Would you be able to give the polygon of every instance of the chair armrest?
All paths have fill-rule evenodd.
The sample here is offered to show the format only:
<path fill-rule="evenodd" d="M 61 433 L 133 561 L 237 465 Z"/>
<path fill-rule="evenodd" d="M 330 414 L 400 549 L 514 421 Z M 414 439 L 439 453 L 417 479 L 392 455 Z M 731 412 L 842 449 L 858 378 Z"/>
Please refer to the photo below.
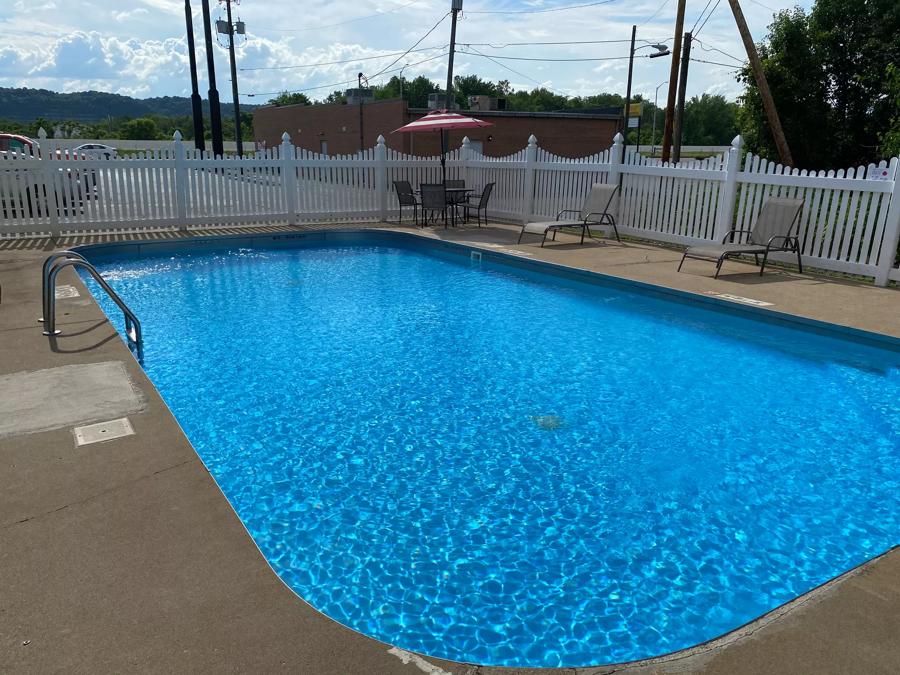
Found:
<path fill-rule="evenodd" d="M 559 211 L 556 216 L 556 220 L 559 220 L 561 215 L 565 213 L 576 213 L 580 214 L 580 210 L 572 209 L 565 209 L 560 211 Z"/>
<path fill-rule="evenodd" d="M 742 229 L 731 229 L 725 236 L 722 241 L 722 244 L 726 243 L 730 237 L 733 241 L 733 234 L 743 233 L 752 234 L 752 230 Z"/>
<path fill-rule="evenodd" d="M 606 211 L 602 212 L 592 212 L 588 213 L 584 219 L 585 224 L 590 220 L 591 216 L 601 216 L 600 220 L 596 221 L 590 221 L 591 223 L 596 224 L 603 224 L 603 218 L 609 214 Z"/>
<path fill-rule="evenodd" d="M 784 242 L 780 248 L 784 249 L 789 246 L 793 241 L 795 246 L 799 248 L 799 239 L 791 235 L 775 235 L 769 239 L 767 244 L 767 248 L 773 248 L 773 243 L 777 240 L 783 240 Z"/>

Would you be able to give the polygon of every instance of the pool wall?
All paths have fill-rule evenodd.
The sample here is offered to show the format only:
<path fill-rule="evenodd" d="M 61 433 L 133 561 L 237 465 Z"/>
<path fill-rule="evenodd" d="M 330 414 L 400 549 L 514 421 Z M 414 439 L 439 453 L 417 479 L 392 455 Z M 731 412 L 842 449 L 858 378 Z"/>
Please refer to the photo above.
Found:
<path fill-rule="evenodd" d="M 155 255 L 186 250 L 213 251 L 241 247 L 292 248 L 312 245 L 369 243 L 430 249 L 456 255 L 471 262 L 473 252 L 480 257 L 476 262 L 489 263 L 550 275 L 558 278 L 633 292 L 694 306 L 702 306 L 729 314 L 802 330 L 837 339 L 851 340 L 859 344 L 900 353 L 900 338 L 719 298 L 549 262 L 531 259 L 517 253 L 447 241 L 410 233 L 375 229 L 349 229 L 343 230 L 184 238 L 144 242 L 122 242 L 84 245 L 71 248 L 87 257 Z"/>

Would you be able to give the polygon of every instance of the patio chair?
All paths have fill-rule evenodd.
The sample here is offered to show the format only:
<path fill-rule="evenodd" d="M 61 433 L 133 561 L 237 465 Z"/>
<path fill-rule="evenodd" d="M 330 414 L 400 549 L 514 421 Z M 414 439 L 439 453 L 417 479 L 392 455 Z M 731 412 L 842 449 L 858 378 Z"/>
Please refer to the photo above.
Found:
<path fill-rule="evenodd" d="M 769 253 L 774 252 L 787 252 L 796 253 L 799 271 L 802 275 L 801 246 L 798 233 L 800 217 L 804 203 L 803 199 L 770 198 L 764 204 L 751 230 L 732 229 L 723 239 L 722 244 L 718 245 L 713 244 L 688 247 L 678 267 L 679 272 L 686 258 L 709 260 L 716 262 L 716 271 L 713 278 L 717 278 L 724 262 L 727 258 L 751 253 L 759 266 L 759 254 L 764 255 L 759 274 L 763 275 Z M 745 242 L 735 242 L 735 235 L 748 234 Z M 727 243 L 730 237 L 732 243 Z"/>
<path fill-rule="evenodd" d="M 481 212 L 485 211 L 485 223 L 487 222 L 486 215 L 486 208 L 495 184 L 494 182 L 486 184 L 481 194 L 476 203 L 467 202 L 463 204 L 464 213 L 464 217 L 468 222 L 470 210 L 476 210 L 476 215 L 478 226 L 481 227 Z"/>
<path fill-rule="evenodd" d="M 427 225 L 429 212 L 433 213 L 440 212 L 443 216 L 445 228 L 447 227 L 447 219 L 446 212 L 447 206 L 446 189 L 443 183 L 435 184 L 420 184 L 421 205 L 423 216 L 423 227 Z"/>
<path fill-rule="evenodd" d="M 411 184 L 407 181 L 393 181 L 397 196 L 399 205 L 398 225 L 401 224 L 404 207 L 413 207 L 414 211 L 414 223 L 418 226 L 418 213 L 419 203 L 413 191 Z"/>
<path fill-rule="evenodd" d="M 596 227 L 611 227 L 617 240 L 620 241 L 614 216 L 615 206 L 614 202 L 618 189 L 618 184 L 595 183 L 591 188 L 580 210 L 576 209 L 564 209 L 558 212 L 555 221 L 549 221 L 524 223 L 517 243 L 520 243 L 524 233 L 541 234 L 542 238 L 541 247 L 545 243 L 548 233 L 552 232 L 554 241 L 558 230 L 565 228 L 582 228 L 581 242 L 583 246 L 585 235 L 592 236 L 592 229 Z M 566 220 L 559 220 L 563 214 L 578 214 L 578 219 Z"/>

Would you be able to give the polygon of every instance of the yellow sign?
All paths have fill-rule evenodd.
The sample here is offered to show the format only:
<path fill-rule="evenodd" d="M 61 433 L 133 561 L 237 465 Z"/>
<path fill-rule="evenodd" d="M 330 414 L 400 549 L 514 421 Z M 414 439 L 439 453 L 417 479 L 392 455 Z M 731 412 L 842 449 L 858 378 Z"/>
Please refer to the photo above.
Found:
<path fill-rule="evenodd" d="M 630 103 L 629 108 L 628 117 L 640 117 L 642 114 L 642 108 L 643 102 L 636 103 Z"/>

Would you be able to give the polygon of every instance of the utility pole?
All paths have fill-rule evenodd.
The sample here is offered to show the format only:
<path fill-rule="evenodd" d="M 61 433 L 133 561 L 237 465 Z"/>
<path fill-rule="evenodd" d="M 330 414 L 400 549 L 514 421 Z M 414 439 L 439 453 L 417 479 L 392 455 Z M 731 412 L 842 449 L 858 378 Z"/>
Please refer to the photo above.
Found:
<path fill-rule="evenodd" d="M 448 68 L 445 98 L 447 109 L 452 111 L 453 107 L 452 103 L 453 75 L 457 18 L 459 12 L 462 8 L 463 0 L 451 0 L 451 34 L 450 38 Z"/>
<path fill-rule="evenodd" d="M 628 72 L 626 94 L 626 98 L 624 112 L 623 148 L 627 146 L 627 141 L 630 109 L 632 84 L 633 64 L 635 49 L 636 30 L 637 26 L 633 24 L 631 35 L 630 51 Z"/>
<path fill-rule="evenodd" d="M 239 104 L 238 86 L 235 53 L 235 26 L 232 20 L 232 9 L 231 11 L 232 0 L 225 0 L 228 27 L 230 64 L 235 125 L 235 136 L 238 156 L 242 156 L 243 152 L 241 122 Z"/>
<path fill-rule="evenodd" d="M 681 40 L 683 30 L 686 0 L 678 0 L 674 40 L 672 51 L 672 61 L 670 70 L 669 85 L 662 143 L 662 162 L 668 162 L 670 157 L 670 148 L 672 140 L 674 107 L 676 102 L 676 91 L 679 72 L 679 61 L 681 53 Z"/>
<path fill-rule="evenodd" d="M 194 134 L 195 147 L 201 151 L 205 150 L 204 127 L 202 109 L 202 100 L 199 93 L 197 68 L 192 18 L 192 12 L 190 0 L 185 0 L 185 9 L 189 63 L 192 91 L 191 100 Z"/>
<path fill-rule="evenodd" d="M 749 59 L 750 63 L 778 152 L 782 165 L 793 166 L 793 159 L 786 139 L 780 121 L 756 48 L 739 4 L 738 0 L 728 0 Z"/>
<path fill-rule="evenodd" d="M 224 152 L 219 97 L 216 85 L 211 20 L 210 15 L 209 0 L 202 0 L 203 20 L 209 83 L 208 99 L 210 110 L 210 118 L 212 137 L 212 147 L 214 156 L 222 156 Z"/>
<path fill-rule="evenodd" d="M 360 71 L 358 74 L 358 88 L 357 92 L 359 97 L 359 132 L 360 152 L 363 152 L 365 148 L 364 143 L 363 114 L 363 87 L 362 83 L 365 75 Z"/>
<path fill-rule="evenodd" d="M 690 59 L 692 36 L 691 31 L 684 34 L 683 52 L 681 60 L 678 91 L 678 100 L 674 118 L 674 132 L 672 160 L 676 164 L 680 161 L 682 140 L 683 121 L 685 102 L 685 95 Z"/>

